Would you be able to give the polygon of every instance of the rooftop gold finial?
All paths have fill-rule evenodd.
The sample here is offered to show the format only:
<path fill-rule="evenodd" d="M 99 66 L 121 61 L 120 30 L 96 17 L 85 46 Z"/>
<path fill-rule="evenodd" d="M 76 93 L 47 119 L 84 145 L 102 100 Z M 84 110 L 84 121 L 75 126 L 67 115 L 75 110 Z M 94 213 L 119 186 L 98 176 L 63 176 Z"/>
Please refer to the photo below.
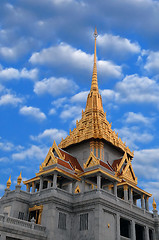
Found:
<path fill-rule="evenodd" d="M 20 174 L 18 178 L 17 179 L 17 185 L 20 185 L 22 180 L 21 171 Z"/>
<path fill-rule="evenodd" d="M 9 189 L 11 185 L 11 174 L 7 182 L 7 189 Z"/>
<path fill-rule="evenodd" d="M 157 206 L 157 205 L 154 198 L 153 199 L 153 204 L 152 202 L 153 210 L 156 210 Z"/>
<path fill-rule="evenodd" d="M 95 26 L 94 36 L 95 40 L 94 55 L 94 62 L 93 73 L 92 78 L 91 91 L 98 91 L 98 86 L 97 77 L 97 73 L 96 58 L 96 40 L 97 36 L 98 36 L 96 27 Z"/>

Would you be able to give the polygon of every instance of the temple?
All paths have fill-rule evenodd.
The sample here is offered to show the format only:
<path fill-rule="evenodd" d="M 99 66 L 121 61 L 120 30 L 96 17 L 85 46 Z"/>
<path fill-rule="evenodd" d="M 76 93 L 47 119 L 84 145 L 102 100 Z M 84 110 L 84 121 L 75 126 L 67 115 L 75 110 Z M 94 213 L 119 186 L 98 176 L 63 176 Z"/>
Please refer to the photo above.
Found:
<path fill-rule="evenodd" d="M 58 146 L 54 141 L 48 152 L 47 156 L 41 164 L 38 171 L 33 178 L 23 182 L 26 186 L 26 191 L 21 190 L 22 177 L 20 172 L 14 191 L 10 189 L 11 183 L 11 175 L 8 180 L 4 195 L 0 200 L 0 240 L 28 240 L 32 239 L 37 240 L 106 240 L 159 240 L 159 219 L 155 201 L 153 198 L 153 212 L 149 211 L 149 199 L 152 195 L 137 186 L 137 178 L 133 169 L 132 163 L 134 154 L 129 148 L 121 139 L 116 132 L 112 130 L 111 125 L 106 118 L 106 114 L 103 109 L 102 100 L 98 87 L 96 59 L 96 52 L 97 30 L 95 29 L 94 36 L 95 40 L 93 73 L 92 78 L 91 88 L 87 98 L 85 111 L 82 111 L 82 118 L 76 122 L 76 126 L 64 140 L 63 138 Z"/>

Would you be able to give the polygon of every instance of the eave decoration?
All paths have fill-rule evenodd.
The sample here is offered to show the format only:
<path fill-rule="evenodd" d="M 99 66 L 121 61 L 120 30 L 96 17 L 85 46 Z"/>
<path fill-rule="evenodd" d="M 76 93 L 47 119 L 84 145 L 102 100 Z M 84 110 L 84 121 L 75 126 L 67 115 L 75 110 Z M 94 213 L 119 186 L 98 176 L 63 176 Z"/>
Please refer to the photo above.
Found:
<path fill-rule="evenodd" d="M 131 162 L 131 158 L 129 157 L 128 156 L 127 152 L 125 152 L 123 157 L 120 163 L 117 167 L 116 171 L 116 175 L 117 175 L 121 178 L 136 185 L 137 185 L 137 177 L 135 175 Z"/>
<path fill-rule="evenodd" d="M 54 165 L 52 164 L 57 164 L 58 157 L 59 158 L 63 160 L 64 160 L 65 156 L 62 155 L 55 141 L 54 142 L 52 146 L 53 147 L 50 147 L 49 151 L 44 161 L 40 166 L 40 170 L 39 170 L 40 172 L 44 170 L 42 169 L 47 166 Z M 56 156 L 55 154 L 56 152 Z"/>
<path fill-rule="evenodd" d="M 97 165 L 101 164 L 100 163 L 100 160 L 96 158 L 94 154 L 92 153 L 94 152 L 91 152 L 89 157 L 87 161 L 84 165 L 84 169 L 87 168 Z"/>

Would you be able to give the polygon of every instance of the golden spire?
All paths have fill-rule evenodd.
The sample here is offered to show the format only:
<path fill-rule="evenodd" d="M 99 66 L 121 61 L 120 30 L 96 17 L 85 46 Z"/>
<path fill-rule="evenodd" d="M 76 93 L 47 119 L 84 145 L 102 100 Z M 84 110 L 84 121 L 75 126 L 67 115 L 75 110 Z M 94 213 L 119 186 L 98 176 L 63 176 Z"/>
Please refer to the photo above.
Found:
<path fill-rule="evenodd" d="M 20 174 L 18 178 L 17 179 L 17 184 L 20 185 L 22 180 L 21 171 Z"/>
<path fill-rule="evenodd" d="M 7 182 L 7 189 L 9 189 L 11 185 L 11 174 Z"/>
<path fill-rule="evenodd" d="M 153 210 L 156 210 L 157 206 L 157 205 L 154 198 L 153 199 L 153 204 L 152 202 Z"/>
<path fill-rule="evenodd" d="M 97 74 L 96 58 L 96 40 L 97 36 L 98 36 L 96 27 L 95 26 L 94 36 L 95 40 L 94 55 L 94 62 L 93 73 L 92 78 L 91 91 L 98 91 L 98 87 Z"/>

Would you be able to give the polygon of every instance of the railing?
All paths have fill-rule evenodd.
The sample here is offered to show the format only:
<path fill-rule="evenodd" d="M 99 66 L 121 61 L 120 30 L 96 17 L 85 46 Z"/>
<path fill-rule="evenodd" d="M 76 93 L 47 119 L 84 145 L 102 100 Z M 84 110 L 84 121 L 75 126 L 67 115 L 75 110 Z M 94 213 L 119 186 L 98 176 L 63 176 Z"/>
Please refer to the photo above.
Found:
<path fill-rule="evenodd" d="M 32 229 L 44 232 L 46 231 L 46 227 L 39 225 L 38 225 L 33 222 L 29 222 L 24 220 L 16 219 L 18 218 L 9 217 L 6 215 L 0 214 L 0 222 L 6 222 L 8 224 L 15 225 L 19 227 L 20 226 L 26 228 Z"/>

